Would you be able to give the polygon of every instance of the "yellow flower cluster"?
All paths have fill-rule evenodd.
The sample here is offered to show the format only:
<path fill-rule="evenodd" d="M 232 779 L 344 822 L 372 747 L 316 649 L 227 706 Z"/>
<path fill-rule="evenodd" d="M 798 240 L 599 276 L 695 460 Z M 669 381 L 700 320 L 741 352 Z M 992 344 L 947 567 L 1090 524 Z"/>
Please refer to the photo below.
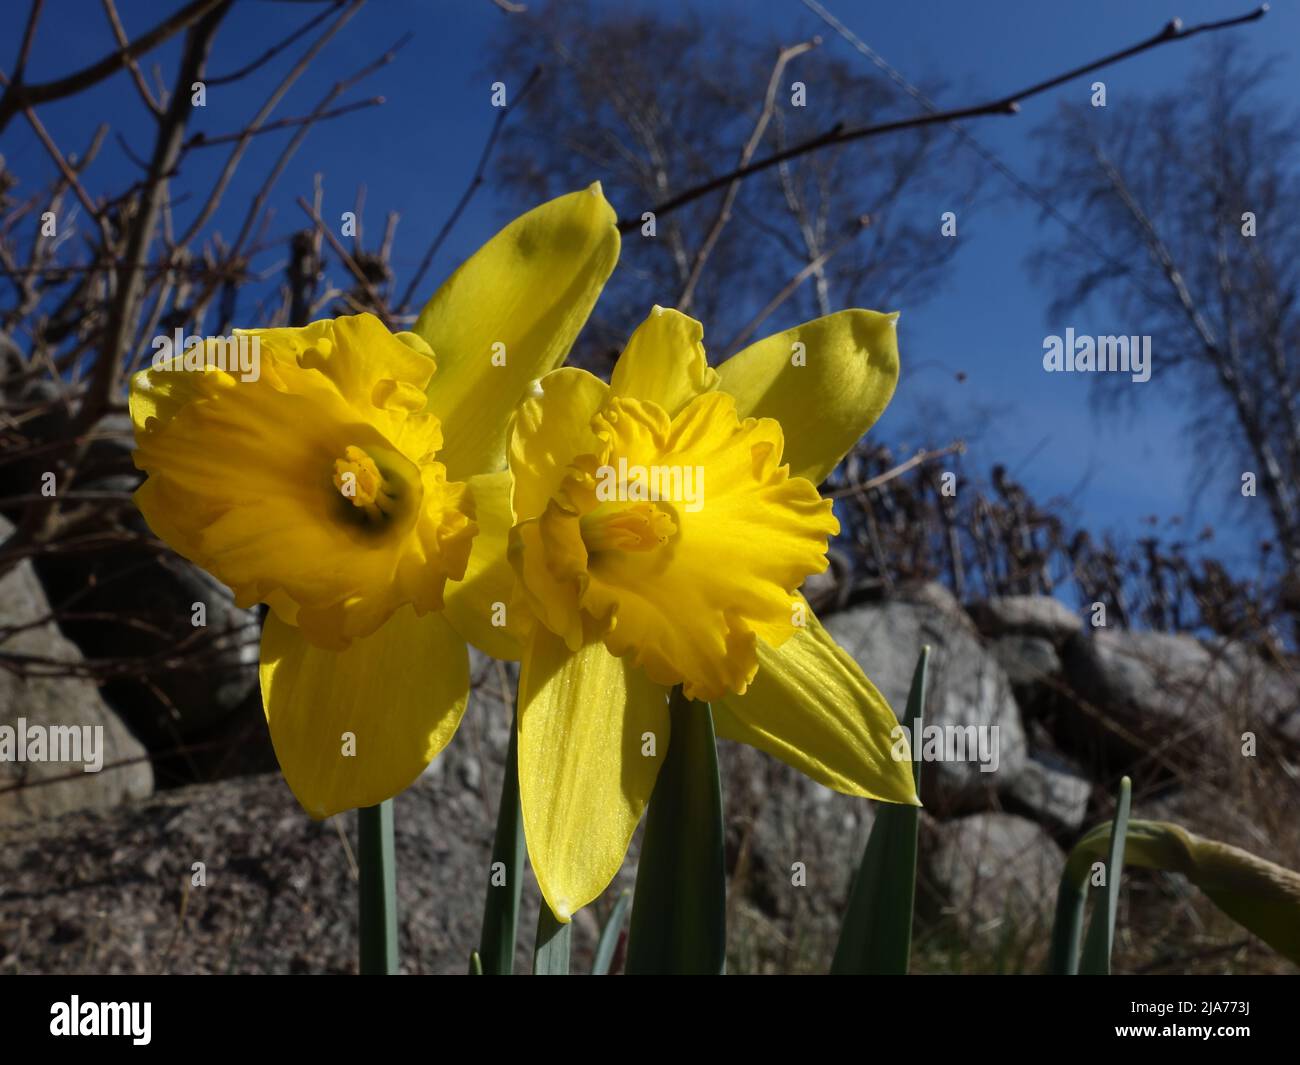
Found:
<path fill-rule="evenodd" d="M 796 591 L 807 576 L 825 570 L 827 542 L 839 526 L 817 486 L 884 410 L 898 381 L 895 316 L 851 309 L 767 338 L 710 368 L 698 321 L 657 306 L 631 337 L 608 381 L 562 364 L 619 257 L 615 215 L 597 185 L 544 204 L 508 225 L 445 282 L 408 333 L 393 333 L 370 314 L 318 322 L 301 329 L 247 330 L 261 345 L 258 375 L 232 375 L 217 356 L 145 369 L 132 382 L 131 409 L 144 481 L 136 500 L 152 529 L 173 548 L 230 586 L 241 604 L 267 603 L 260 677 L 270 733 L 287 783 L 313 817 L 380 803 L 408 786 L 453 736 L 467 703 L 469 642 L 493 657 L 519 660 L 518 775 L 528 851 L 547 903 L 562 922 L 598 895 L 618 872 L 669 745 L 669 690 L 711 703 L 718 734 L 765 750 L 835 790 L 894 802 L 916 803 L 910 764 L 890 756 L 894 713 L 852 659 L 827 635 Z"/>

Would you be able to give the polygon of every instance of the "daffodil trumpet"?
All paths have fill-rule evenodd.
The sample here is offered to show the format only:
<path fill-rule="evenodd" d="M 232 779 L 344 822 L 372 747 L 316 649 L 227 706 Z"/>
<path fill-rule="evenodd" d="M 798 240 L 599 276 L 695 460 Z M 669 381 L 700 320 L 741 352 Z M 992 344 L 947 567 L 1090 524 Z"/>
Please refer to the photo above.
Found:
<path fill-rule="evenodd" d="M 667 693 L 677 685 L 686 699 L 710 703 L 718 735 L 762 748 L 835 790 L 892 802 L 917 803 L 909 758 L 890 753 L 895 714 L 856 664 L 824 631 L 797 590 L 807 576 L 825 570 L 828 540 L 840 526 L 816 488 L 886 407 L 897 381 L 896 316 L 857 309 L 841 312 L 760 341 L 713 369 L 706 360 L 700 322 L 658 306 L 630 338 L 607 383 L 581 369 L 563 367 L 541 377 L 515 414 L 506 449 L 510 474 L 507 550 L 484 565 L 494 588 L 512 587 L 510 632 L 519 653 L 518 773 L 527 851 L 547 904 L 562 923 L 603 891 L 620 867 L 673 739 Z M 503 517 L 495 511 L 488 524 L 500 530 Z"/>

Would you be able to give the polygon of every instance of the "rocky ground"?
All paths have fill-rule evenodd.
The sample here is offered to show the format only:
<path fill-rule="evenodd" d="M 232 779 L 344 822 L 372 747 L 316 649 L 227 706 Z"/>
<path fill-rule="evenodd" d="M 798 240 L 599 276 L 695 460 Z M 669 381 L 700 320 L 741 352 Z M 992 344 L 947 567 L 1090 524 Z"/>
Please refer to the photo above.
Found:
<path fill-rule="evenodd" d="M 1096 629 L 1055 599 L 1014 597 L 961 606 L 939 585 L 925 585 L 885 602 L 857 604 L 828 616 L 827 625 L 897 708 L 902 708 L 918 648 L 934 647 L 926 724 L 998 727 L 997 771 L 970 761 L 925 764 L 916 967 L 952 971 L 1010 971 L 1038 966 L 1065 853 L 1084 826 L 1109 816 L 1115 783 L 1125 771 L 1135 777 L 1134 817 L 1167 818 L 1292 866 L 1300 864 L 1300 841 L 1287 814 L 1300 796 L 1300 686 L 1287 663 L 1264 661 L 1240 647 L 1179 636 Z M 138 684 L 97 685 L 93 679 L 0 668 L 0 721 L 103 723 L 107 748 L 103 773 L 70 775 L 65 767 L 0 762 L 0 972 L 347 972 L 355 966 L 355 819 L 350 815 L 317 824 L 300 811 L 275 769 L 257 704 L 247 641 L 229 640 L 220 685 L 168 673 L 145 699 Z M 738 971 L 819 971 L 829 959 L 848 886 L 872 821 L 872 804 L 832 793 L 752 749 L 722 745 L 729 840 L 731 969 Z M 512 667 L 476 658 L 472 704 L 455 741 L 396 805 L 404 967 L 413 972 L 461 972 L 476 941 L 515 681 Z M 1274 966 L 1267 951 L 1221 921 L 1173 878 L 1134 877 L 1117 949 L 1128 968 L 1252 970 Z M 165 659 L 160 637 L 136 632 L 108 652 L 49 620 L 50 578 L 23 564 L 0 581 L 0 651 L 28 664 L 136 654 Z M 602 915 L 635 875 L 636 850 L 609 896 L 579 916 L 576 967 L 588 963 Z M 162 577 L 153 565 L 148 578 L 187 615 L 200 578 L 183 566 Z M 241 633 L 256 621 L 213 597 L 216 635 Z M 525 895 L 525 928 L 536 919 L 536 897 L 530 882 Z M 792 883 L 793 864 L 804 863 L 806 885 Z M 1255 756 L 1242 755 L 1244 734 L 1255 735 Z M 197 862 L 207 883 L 192 887 Z"/>

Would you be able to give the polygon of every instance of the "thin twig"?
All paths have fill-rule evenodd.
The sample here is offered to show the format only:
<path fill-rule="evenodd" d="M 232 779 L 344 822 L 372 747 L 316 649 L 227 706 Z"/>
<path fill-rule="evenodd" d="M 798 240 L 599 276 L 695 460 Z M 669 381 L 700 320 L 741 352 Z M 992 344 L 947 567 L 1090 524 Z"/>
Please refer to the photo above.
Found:
<path fill-rule="evenodd" d="M 389 324 L 384 302 L 367 276 L 344 246 L 338 240 L 313 207 L 300 195 L 296 201 L 302 210 L 312 219 L 318 230 L 328 241 L 346 267 L 363 289 L 371 302 L 373 312 Z"/>
<path fill-rule="evenodd" d="M 83 187 L 71 165 L 67 161 L 35 113 L 31 108 L 24 108 L 24 115 L 44 147 L 55 163 L 65 181 L 73 190 L 91 218 L 97 221 L 106 247 L 111 243 L 110 235 L 101 211 Z"/>
<path fill-rule="evenodd" d="M 1021 177 L 963 126 L 951 121 L 949 128 L 955 136 L 1005 179 L 1019 194 L 1035 202 L 1045 214 L 1068 231 L 1101 262 L 1109 264 L 1119 273 L 1126 267 L 1085 229 L 1061 212 L 1047 196 Z M 857 51 L 863 55 L 928 112 L 939 112 L 939 106 L 912 84 L 880 54 L 868 45 L 832 14 L 817 0 L 803 0 L 804 4 L 834 29 Z"/>
<path fill-rule="evenodd" d="M 662 216 L 734 182 L 766 170 L 786 160 L 828 147 L 895 132 L 990 115 L 1015 115 L 1023 101 L 1050 90 L 1065 82 L 1167 43 L 1185 40 L 1200 34 L 1230 28 L 1260 19 L 1269 10 L 1266 4 L 1248 14 L 1183 29 L 1180 20 L 1172 20 L 1162 31 L 1139 43 L 1011 94 L 983 104 L 936 112 L 869 126 L 846 127 L 841 122 L 822 133 L 774 154 L 701 183 L 651 208 L 656 217 Z M 621 233 L 633 232 L 643 225 L 639 214 L 619 221 L 618 228 Z"/>
<path fill-rule="evenodd" d="M 147 108 L 157 117 L 162 118 L 163 109 L 155 99 L 139 67 L 138 62 L 133 56 L 126 60 L 127 68 Z M 124 50 L 129 47 L 129 38 L 121 21 L 113 0 L 101 0 L 119 47 Z"/>
<path fill-rule="evenodd" d="M 484 180 L 485 169 L 501 130 L 508 115 L 524 98 L 543 72 L 543 68 L 538 65 L 532 72 L 516 96 L 514 103 L 500 109 L 491 129 L 472 179 L 455 207 L 431 243 L 396 309 L 398 315 L 404 313 L 440 247 Z"/>
<path fill-rule="evenodd" d="M 175 168 L 180 155 L 185 125 L 192 111 L 184 89 L 201 78 L 216 31 L 228 8 L 218 7 L 188 33 L 173 95 L 160 123 L 150 164 L 149 179 L 141 195 L 122 264 L 128 267 L 144 266 L 154 237 L 166 178 Z M 130 269 L 118 275 L 118 290 L 111 306 L 103 346 L 79 421 L 84 429 L 96 421 L 112 398 L 129 334 L 136 324 L 138 308 L 144 296 L 144 276 L 137 270 Z"/>
<path fill-rule="evenodd" d="M 762 109 L 751 133 L 740 154 L 738 165 L 742 169 L 748 165 L 764 136 L 774 112 L 781 77 L 790 61 L 820 45 L 821 37 L 815 38 L 780 50 L 770 75 Z M 682 312 L 687 311 L 693 301 L 695 291 L 706 263 L 731 216 L 731 210 L 743 179 L 738 177 L 730 183 L 707 235 L 697 251 L 688 277 L 675 305 Z"/>
<path fill-rule="evenodd" d="M 250 136 L 275 131 L 339 117 L 366 108 L 383 105 L 386 101 L 385 97 L 377 96 L 364 100 L 355 102 L 327 111 L 281 119 L 227 134 L 209 136 L 201 131 L 193 135 L 186 143 L 185 148 L 206 148 L 239 141 Z"/>
<path fill-rule="evenodd" d="M 0 132 L 6 127 L 10 119 L 25 107 L 34 106 L 76 94 L 111 76 L 129 62 L 147 53 L 160 44 L 193 25 L 219 6 L 229 4 L 231 0 L 195 0 L 171 16 L 150 31 L 96 63 L 61 79 L 29 86 L 17 78 L 9 79 L 6 91 L 0 97 Z"/>
<path fill-rule="evenodd" d="M 778 308 L 788 300 L 807 278 L 821 270 L 830 259 L 851 242 L 870 224 L 870 216 L 864 215 L 857 219 L 849 232 L 832 246 L 815 257 L 794 275 L 786 284 L 731 340 L 724 349 L 728 353 L 735 353 Z"/>
<path fill-rule="evenodd" d="M 966 442 L 958 440 L 940 449 L 919 451 L 906 461 L 868 480 L 828 493 L 827 497 L 833 499 L 849 497 L 879 487 L 901 476 L 920 465 L 950 454 L 964 454 L 966 449 Z"/>
<path fill-rule="evenodd" d="M 290 71 L 284 76 L 254 117 L 249 129 L 262 125 L 283 97 L 325 46 L 359 11 L 365 0 L 352 0 L 348 7 L 339 13 L 338 17 L 311 45 Z M 179 241 L 182 246 L 190 244 L 215 213 L 251 138 L 251 134 L 246 129 L 227 159 L 222 171 L 205 204 Z"/>
<path fill-rule="evenodd" d="M 251 203 L 232 249 L 232 254 L 239 255 L 256 221 L 279 178 L 311 130 L 313 124 L 309 122 L 300 126 L 284 148 Z M 335 83 L 310 114 L 317 116 L 324 114 L 334 100 L 356 84 L 383 67 L 392 63 L 400 51 L 412 38 L 412 34 L 408 33 L 402 36 L 386 51 L 353 74 Z"/>
<path fill-rule="evenodd" d="M 208 78 L 206 84 L 210 87 L 231 83 L 261 69 L 278 54 L 302 38 L 321 22 L 328 18 L 344 4 L 347 0 L 335 0 L 333 6 L 327 7 L 307 22 L 244 66 L 228 74 Z"/>
<path fill-rule="evenodd" d="M 13 76 L 13 82 L 20 84 L 23 80 L 27 64 L 34 41 L 36 27 L 44 5 L 44 0 L 33 0 L 31 6 Z"/>

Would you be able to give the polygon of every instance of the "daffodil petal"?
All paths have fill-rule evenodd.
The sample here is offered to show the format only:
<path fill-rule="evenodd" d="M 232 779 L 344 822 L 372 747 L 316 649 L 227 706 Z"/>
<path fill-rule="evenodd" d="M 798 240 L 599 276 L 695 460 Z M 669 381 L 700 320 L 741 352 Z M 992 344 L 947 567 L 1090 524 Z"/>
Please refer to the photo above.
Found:
<path fill-rule="evenodd" d="M 657 306 L 632 335 L 612 372 L 611 389 L 614 394 L 656 403 L 672 417 L 694 398 L 718 387 L 718 373 L 708 365 L 702 340 L 703 328 L 699 322 L 677 311 Z"/>
<path fill-rule="evenodd" d="M 532 381 L 561 364 L 582 328 L 618 258 L 619 242 L 615 215 L 597 183 L 587 189 L 559 197 L 517 218 L 489 241 L 442 285 L 422 312 L 413 330 L 433 348 L 438 370 L 429 387 L 429 409 L 442 420 L 446 444 L 440 456 L 453 480 L 500 469 L 505 459 L 505 423 Z"/>
<path fill-rule="evenodd" d="M 720 388 L 736 397 L 739 416 L 770 417 L 780 421 L 785 435 L 785 458 L 793 474 L 819 484 L 880 416 L 894 393 L 899 371 L 895 315 L 855 309 L 833 314 L 766 338 L 744 349 L 719 366 Z"/>
<path fill-rule="evenodd" d="M 462 636 L 485 654 L 501 660 L 517 661 L 521 656 L 520 627 L 509 607 L 514 592 L 515 574 L 508 557 L 508 542 L 512 519 L 510 503 L 512 479 L 508 470 L 472 477 L 468 482 L 475 506 L 478 531 L 463 579 L 446 584 L 444 593 L 446 618 Z M 505 624 L 496 624 L 498 618 Z"/>
<path fill-rule="evenodd" d="M 609 653 L 599 641 L 589 642 L 572 654 L 561 639 L 537 625 L 523 659 L 520 680 L 518 743 L 520 795 L 529 857 L 543 895 L 555 916 L 564 922 L 604 890 L 621 868 L 633 833 L 652 792 L 671 735 L 666 691 Z"/>
<path fill-rule="evenodd" d="M 260 673 L 263 701 L 273 743 L 284 777 L 303 808 L 317 819 L 353 808 L 376 805 L 407 788 L 451 739 L 465 710 L 469 681 L 467 646 L 437 611 L 418 618 L 410 605 L 402 607 L 374 634 L 354 641 L 346 651 L 332 652 L 307 643 L 297 628 L 269 613 L 263 630 Z"/>
<path fill-rule="evenodd" d="M 240 335 L 260 338 L 263 351 L 281 360 L 290 359 L 303 368 L 317 369 L 333 382 L 343 396 L 356 406 L 362 407 L 372 402 L 375 383 L 384 379 L 405 383 L 423 392 L 435 372 L 435 364 L 427 352 L 402 339 L 402 334 L 392 334 L 375 315 L 363 313 L 318 321 L 303 328 L 284 327 L 236 331 Z"/>
<path fill-rule="evenodd" d="M 509 464 L 514 477 L 512 507 L 516 522 L 540 516 L 569 472 L 569 465 L 576 456 L 599 453 L 604 446 L 592 429 L 591 422 L 609 395 L 609 386 L 589 372 L 575 367 L 563 367 L 543 376 L 516 410 L 509 436 Z"/>
<path fill-rule="evenodd" d="M 128 400 L 130 416 L 137 436 L 145 436 L 164 429 L 189 403 L 209 397 L 213 391 L 212 378 L 205 372 L 196 370 L 184 371 L 184 356 L 165 361 L 155 368 L 140 371 L 132 377 Z M 206 367 L 217 367 L 215 345 L 206 343 L 192 353 L 191 358 Z"/>
<path fill-rule="evenodd" d="M 571 650 L 576 651 L 584 644 L 583 625 L 577 582 L 559 577 L 553 572 L 544 545 L 542 522 L 538 519 L 531 519 L 520 523 L 511 530 L 509 557 L 518 579 L 516 585 L 521 606 L 552 631 L 560 636 Z"/>
<path fill-rule="evenodd" d="M 759 671 L 744 695 L 728 697 L 712 704 L 718 736 L 752 745 L 776 757 L 815 780 L 839 792 L 899 803 L 918 804 L 906 742 L 896 738 L 897 718 L 882 695 L 808 610 L 805 624 L 777 650 L 759 642 Z M 892 757 L 896 742 L 904 758 Z"/>

